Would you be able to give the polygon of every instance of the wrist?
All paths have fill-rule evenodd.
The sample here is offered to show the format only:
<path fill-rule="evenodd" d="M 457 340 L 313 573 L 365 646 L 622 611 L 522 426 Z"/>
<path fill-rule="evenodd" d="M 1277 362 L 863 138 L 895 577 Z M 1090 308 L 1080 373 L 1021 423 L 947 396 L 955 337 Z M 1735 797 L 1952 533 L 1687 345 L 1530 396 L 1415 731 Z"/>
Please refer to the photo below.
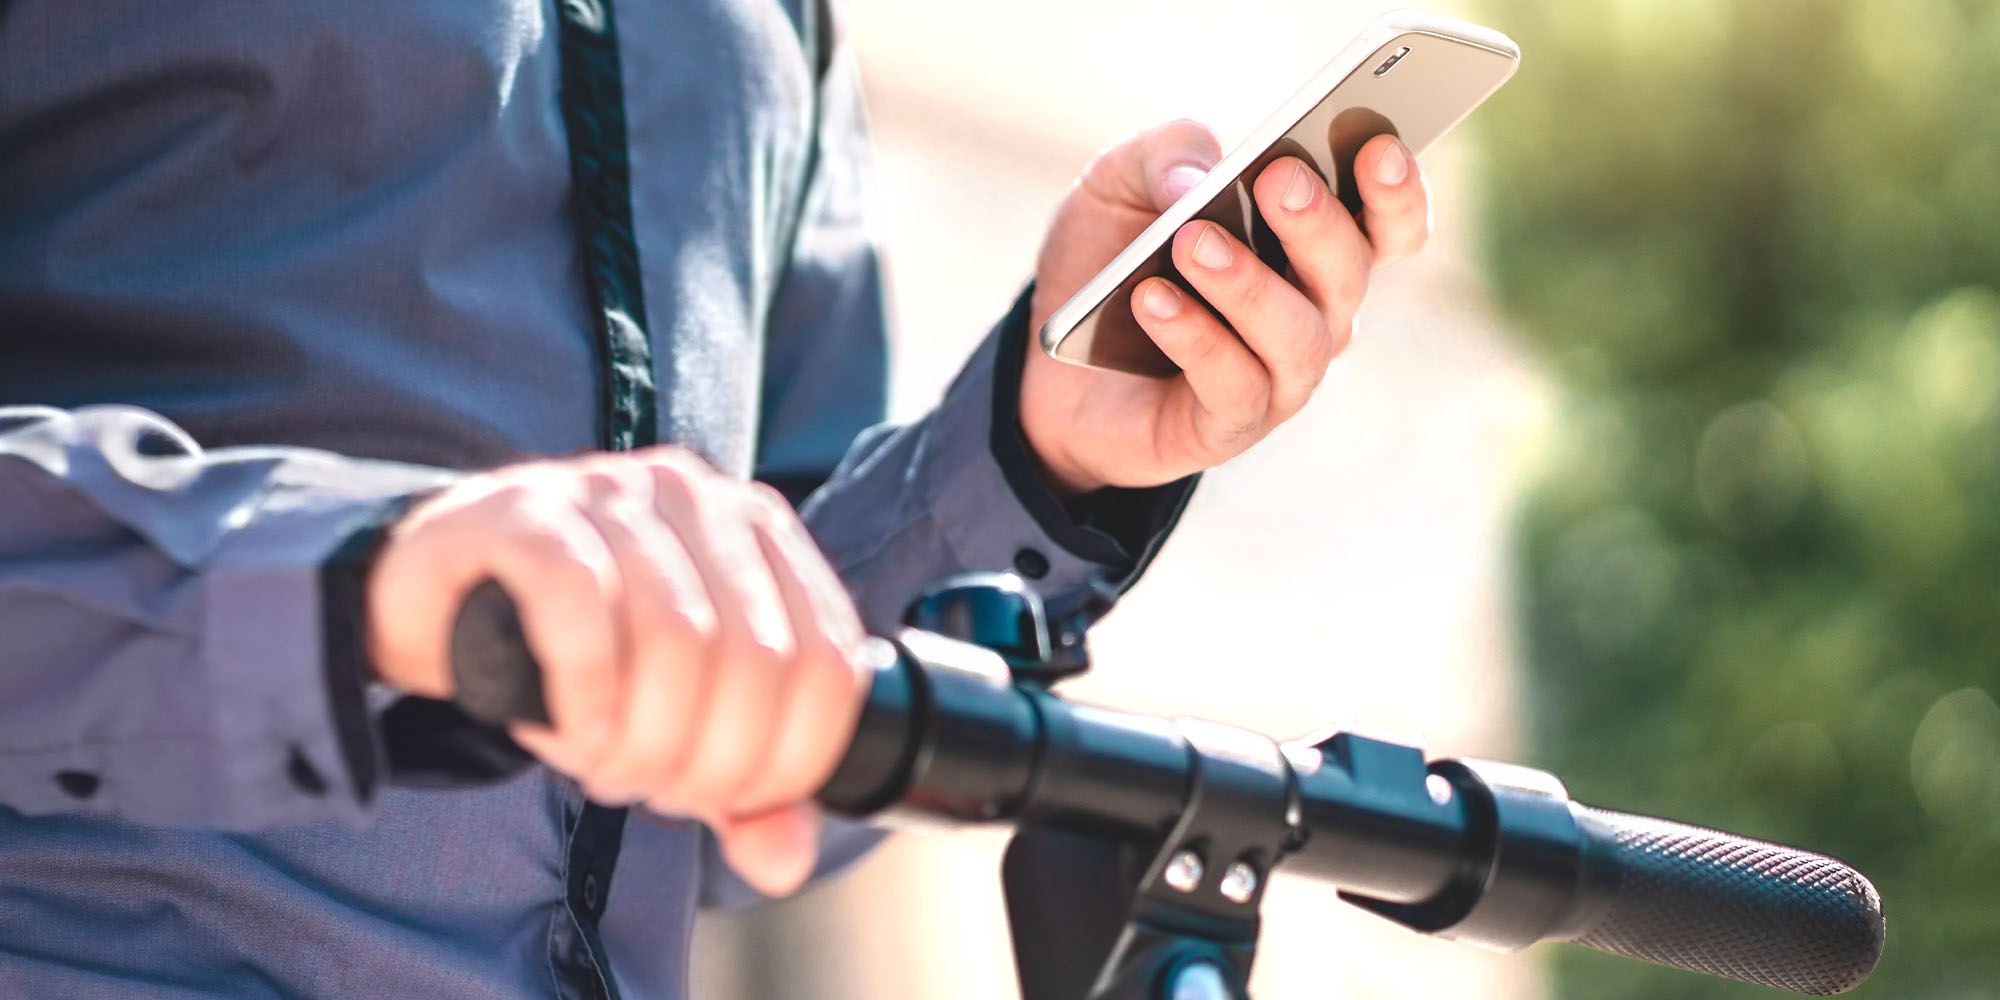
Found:
<path fill-rule="evenodd" d="M 1075 463 L 1047 452 L 1023 431 L 1029 444 L 1028 451 L 1034 466 L 1043 483 L 1058 501 L 1066 502 L 1110 485 L 1085 471 Z"/>
<path fill-rule="evenodd" d="M 1011 418 L 1016 439 L 1041 483 L 1059 501 L 1065 502 L 1109 485 L 1091 471 L 1062 445 L 1069 433 L 1060 420 L 1051 422 L 1044 408 L 1023 405 L 1013 414 L 996 413 L 996 418 Z M 1035 372 L 1023 372 L 1019 398 L 1022 404 L 1028 404 L 1033 394 L 1031 385 Z M 1030 359 L 1028 368 L 1032 369 L 1034 361 L 1047 359 Z"/>

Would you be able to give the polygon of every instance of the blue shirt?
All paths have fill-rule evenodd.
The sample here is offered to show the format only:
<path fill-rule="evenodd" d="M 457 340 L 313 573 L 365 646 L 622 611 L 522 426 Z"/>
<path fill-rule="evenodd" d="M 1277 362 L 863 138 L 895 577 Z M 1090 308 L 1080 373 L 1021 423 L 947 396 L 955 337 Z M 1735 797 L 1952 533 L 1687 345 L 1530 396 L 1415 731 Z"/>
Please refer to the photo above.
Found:
<path fill-rule="evenodd" d="M 1183 504 L 1190 485 L 1097 498 L 1081 525 L 1037 483 L 1012 413 L 1025 339 L 1024 307 L 1001 323 L 932 412 L 906 427 L 882 427 L 884 340 L 878 273 L 859 198 L 863 148 L 853 77 L 826 10 L 808 0 L 688 0 L 610 5 L 604 0 L 352 0 L 339 4 L 257 4 L 204 0 L 18 0 L 0 4 L 0 997 L 679 997 L 693 909 L 749 899 L 697 824 L 588 806 L 568 779 L 523 760 L 448 708 L 365 685 L 354 611 L 368 539 L 413 495 L 469 470 L 536 455 L 673 440 L 727 470 L 813 491 L 802 512 L 877 629 L 926 581 L 953 570 L 1030 567 L 1056 610 L 1129 581 Z M 850 826 L 830 836 L 828 864 L 853 855 L 870 837 Z"/>

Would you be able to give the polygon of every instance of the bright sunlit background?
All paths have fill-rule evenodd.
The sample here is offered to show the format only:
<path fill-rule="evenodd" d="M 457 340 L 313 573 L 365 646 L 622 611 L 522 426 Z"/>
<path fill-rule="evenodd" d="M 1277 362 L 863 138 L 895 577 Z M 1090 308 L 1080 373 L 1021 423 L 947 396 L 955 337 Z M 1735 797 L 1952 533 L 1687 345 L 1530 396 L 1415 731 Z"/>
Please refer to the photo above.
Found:
<path fill-rule="evenodd" d="M 1487 0 L 1434 8 L 1507 31 L 1525 51 L 1521 75 L 1426 158 L 1438 223 L 1431 249 L 1378 275 L 1357 339 L 1306 412 L 1246 458 L 1210 476 L 1150 574 L 1093 636 L 1098 666 L 1070 695 L 1150 712 L 1199 714 L 1285 736 L 1341 721 L 1424 736 L 1433 754 L 1499 756 L 1552 767 L 1583 799 L 1667 814 L 1841 854 L 1877 878 L 1891 915 L 1889 955 L 1859 996 L 1951 1000 L 2000 998 L 2000 615 L 2000 195 L 2000 14 L 1992 0 L 1642 0 L 1586 5 Z M 845 6 L 875 129 L 877 219 L 897 331 L 896 415 L 922 413 L 1024 281 L 1053 204 L 1089 155 L 1127 132 L 1182 115 L 1211 123 L 1230 146 L 1387 5 L 1276 0 L 1020 0 L 1004 5 L 848 0 Z M 848 876 L 755 916 L 710 919 L 697 939 L 696 996 L 719 998 L 1012 998 L 1016 993 L 997 881 L 997 834 L 903 835 Z M 1422 939 L 1341 905 L 1328 889 L 1280 879 L 1269 898 L 1254 990 L 1262 997 L 1762 997 L 1776 994 L 1555 946 L 1507 957 Z"/>

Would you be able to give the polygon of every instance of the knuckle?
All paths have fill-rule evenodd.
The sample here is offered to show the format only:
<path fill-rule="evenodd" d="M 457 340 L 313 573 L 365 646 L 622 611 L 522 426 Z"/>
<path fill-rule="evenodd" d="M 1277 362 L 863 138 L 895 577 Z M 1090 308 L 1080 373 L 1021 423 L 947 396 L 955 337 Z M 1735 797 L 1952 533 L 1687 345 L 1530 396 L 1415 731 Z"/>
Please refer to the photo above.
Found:
<path fill-rule="evenodd" d="M 1260 272 L 1256 269 L 1246 269 L 1234 276 L 1234 291 L 1241 310 L 1247 313 L 1261 313 L 1271 307 L 1275 291 L 1274 284 L 1280 281 L 1275 274 L 1265 269 Z"/>
<path fill-rule="evenodd" d="M 583 467 L 577 474 L 577 484 L 580 494 L 591 501 L 600 503 L 624 495 L 626 485 L 622 471 L 616 466 L 602 461 Z"/>
<path fill-rule="evenodd" d="M 531 479 L 509 477 L 496 480 L 486 492 L 459 510 L 459 514 L 471 516 L 497 516 L 515 518 L 537 515 L 542 495 Z"/>
<path fill-rule="evenodd" d="M 1331 364 L 1331 359 L 1336 358 L 1343 353 L 1353 340 L 1355 323 L 1351 321 L 1345 325 L 1336 327 L 1329 327 L 1327 335 L 1327 350 L 1329 355 L 1328 368 Z"/>
<path fill-rule="evenodd" d="M 1368 270 L 1372 263 L 1369 259 L 1334 268 L 1324 279 L 1328 310 L 1350 314 L 1365 296 L 1368 284 Z"/>
<path fill-rule="evenodd" d="M 649 611 L 646 620 L 648 627 L 642 650 L 649 655 L 666 656 L 684 655 L 685 648 L 690 645 L 705 646 L 713 640 L 715 627 L 714 615 L 678 601 Z"/>
<path fill-rule="evenodd" d="M 1218 330 L 1210 328 L 1196 328 L 1189 335 L 1185 343 L 1184 352 L 1187 358 L 1188 367 L 1206 367 L 1213 363 L 1224 346 L 1223 334 Z"/>
<path fill-rule="evenodd" d="M 752 481 L 747 488 L 748 500 L 753 509 L 776 519 L 780 524 L 793 517 L 793 509 L 787 499 L 775 488 L 761 481 Z"/>
<path fill-rule="evenodd" d="M 686 478 L 696 471 L 684 450 L 676 446 L 657 446 L 634 454 L 635 458 L 657 481 L 674 481 Z"/>
<path fill-rule="evenodd" d="M 1211 412 L 1210 419 L 1203 428 L 1202 438 L 1218 460 L 1233 456 L 1255 441 L 1261 432 L 1270 403 L 1269 387 L 1247 390 L 1237 404 L 1221 412 Z"/>
<path fill-rule="evenodd" d="M 1127 136 L 1097 150 L 1088 161 L 1070 191 L 1071 196 L 1079 191 L 1090 192 L 1101 189 L 1107 182 L 1106 178 L 1117 172 L 1120 162 L 1137 139 L 1142 140 L 1144 136 Z"/>
<path fill-rule="evenodd" d="M 1315 312 L 1306 323 L 1300 334 L 1300 342 L 1303 346 L 1301 361 L 1302 374 L 1308 378 L 1308 387 L 1316 386 L 1321 380 L 1337 352 L 1332 333 L 1324 318 Z"/>
<path fill-rule="evenodd" d="M 582 551 L 571 533 L 548 521 L 534 520 L 515 524 L 505 543 L 539 571 L 557 575 L 556 583 L 574 585 L 583 582 L 583 577 L 595 575 L 586 568 Z"/>
<path fill-rule="evenodd" d="M 780 551 L 787 552 L 809 551 L 817 552 L 817 547 L 796 512 L 782 495 L 767 487 L 763 487 L 761 496 L 754 504 L 755 516 L 765 529 L 781 542 L 807 543 L 801 547 L 783 547 Z"/>
<path fill-rule="evenodd" d="M 1263 415 L 1269 408 L 1269 392 L 1261 392 L 1256 405 L 1229 423 L 1225 429 L 1225 440 L 1232 445 L 1239 445 L 1254 441 L 1263 427 Z"/>
<path fill-rule="evenodd" d="M 704 477 L 716 474 L 713 465 L 699 453 L 683 445 L 673 444 L 658 446 L 647 453 L 654 463 L 679 470 L 683 475 L 690 477 Z"/>
<path fill-rule="evenodd" d="M 1219 438 L 1230 445 L 1240 445 L 1257 440 L 1272 405 L 1273 387 L 1269 378 L 1262 378 L 1246 388 L 1239 405 L 1230 412 L 1221 415 Z"/>
<path fill-rule="evenodd" d="M 684 448 L 677 446 L 659 446 L 642 453 L 640 464 L 649 474 L 655 488 L 675 490 L 684 494 L 693 492 L 710 474 L 708 467 L 698 456 Z"/>
<path fill-rule="evenodd" d="M 1220 147 L 1215 131 L 1205 123 L 1189 117 L 1180 117 L 1172 120 L 1162 127 L 1162 131 L 1192 138 L 1205 146 Z"/>
<path fill-rule="evenodd" d="M 673 465 L 648 465 L 647 470 L 655 504 L 667 503 L 671 505 L 691 506 L 699 495 L 696 482 L 684 468 Z"/>
<path fill-rule="evenodd" d="M 774 640 L 756 635 L 748 628 L 729 629 L 716 644 L 717 657 L 728 671 L 770 676 L 785 672 L 796 654 L 794 650 L 783 647 Z"/>

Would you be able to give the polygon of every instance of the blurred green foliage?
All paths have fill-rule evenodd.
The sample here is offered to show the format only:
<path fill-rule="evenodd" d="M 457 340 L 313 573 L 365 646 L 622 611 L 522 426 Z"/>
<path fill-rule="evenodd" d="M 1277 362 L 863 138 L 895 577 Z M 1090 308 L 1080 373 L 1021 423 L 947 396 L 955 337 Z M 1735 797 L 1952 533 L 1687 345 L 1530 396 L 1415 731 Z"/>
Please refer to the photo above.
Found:
<path fill-rule="evenodd" d="M 1585 4 L 1487 0 L 1483 16 L 1521 42 L 1524 68 L 1481 116 L 1491 257 L 1499 301 L 1554 375 L 1560 395 L 1543 464 L 1519 523 L 1523 635 L 1541 755 L 1583 799 L 1798 843 L 1849 859 L 1877 881 L 1889 919 L 1889 946 L 1875 976 L 1855 996 L 1916 1000 L 2000 997 L 2000 569 L 2000 2 L 1961 0 L 1623 0 Z M 1776 993 L 1565 948 L 1551 951 L 1557 997 L 1752 998 Z"/>

